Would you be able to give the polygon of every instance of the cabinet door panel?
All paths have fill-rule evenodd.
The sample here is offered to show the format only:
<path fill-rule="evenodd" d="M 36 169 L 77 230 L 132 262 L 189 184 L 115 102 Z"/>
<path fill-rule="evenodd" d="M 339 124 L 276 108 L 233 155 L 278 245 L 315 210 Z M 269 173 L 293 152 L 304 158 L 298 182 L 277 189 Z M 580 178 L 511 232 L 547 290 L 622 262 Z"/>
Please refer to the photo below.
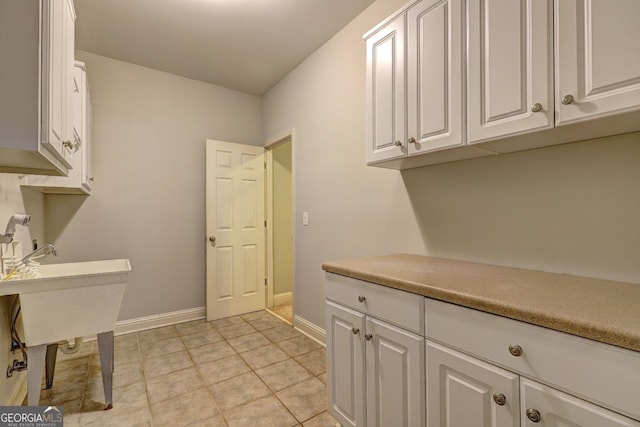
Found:
<path fill-rule="evenodd" d="M 365 411 L 364 407 L 365 391 L 363 337 L 365 330 L 364 315 L 328 301 L 326 306 L 327 328 L 328 402 L 328 411 L 344 426 L 365 426 Z"/>
<path fill-rule="evenodd" d="M 464 14 L 461 0 L 424 0 L 407 11 L 407 61 L 408 137 L 416 138 L 416 142 L 408 145 L 409 154 L 435 150 L 464 144 L 463 130 L 462 90 L 464 86 L 462 69 Z"/>
<path fill-rule="evenodd" d="M 372 338 L 366 342 L 366 394 L 367 426 L 371 427 L 398 426 L 424 426 L 424 349 L 423 338 L 375 319 L 366 317 L 366 331 Z"/>
<path fill-rule="evenodd" d="M 434 343 L 427 341 L 426 348 L 427 370 L 427 419 L 429 427 L 501 427 L 519 427 L 519 379 L 517 375 Z M 504 405 L 498 405 L 493 398 L 494 393 L 500 393 L 505 399 Z"/>
<path fill-rule="evenodd" d="M 636 43 L 640 38 L 640 27 L 637 23 L 637 19 L 640 14 L 640 3 L 636 0 L 618 0 L 614 3 L 608 0 L 564 0 L 556 3 L 556 54 L 557 80 L 556 103 L 558 110 L 557 123 L 562 124 L 629 110 L 637 109 L 640 105 L 640 54 Z M 567 95 L 575 97 L 571 104 L 563 104 L 561 99 Z"/>
<path fill-rule="evenodd" d="M 479 0 L 469 2 L 468 91 L 468 141 L 472 143 L 552 127 L 553 123 L 551 16 L 551 0 Z"/>
<path fill-rule="evenodd" d="M 390 22 L 383 28 L 366 40 L 367 62 L 366 66 L 367 146 L 367 162 L 374 162 L 404 156 L 404 146 L 396 143 L 404 144 L 406 138 L 405 117 L 405 18 L 403 13 Z"/>
<path fill-rule="evenodd" d="M 522 427 L 535 427 L 539 426 L 554 427 L 640 427 L 640 422 L 628 418 L 567 394 L 522 377 L 521 382 L 521 394 L 522 408 L 521 413 Z M 527 415 L 527 410 L 536 410 L 540 415 L 540 422 L 532 422 Z"/>

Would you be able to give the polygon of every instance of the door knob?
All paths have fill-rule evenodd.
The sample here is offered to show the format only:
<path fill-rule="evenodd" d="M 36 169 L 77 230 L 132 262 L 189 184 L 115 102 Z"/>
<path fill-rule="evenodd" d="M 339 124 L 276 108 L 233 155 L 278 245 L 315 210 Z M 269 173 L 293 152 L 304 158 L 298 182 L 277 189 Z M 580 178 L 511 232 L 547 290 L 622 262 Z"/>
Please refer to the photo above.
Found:
<path fill-rule="evenodd" d="M 215 247 L 216 245 L 216 237 L 214 236 L 210 236 L 208 239 L 211 244 Z"/>
<path fill-rule="evenodd" d="M 518 345 L 510 345 L 508 349 L 509 349 L 510 354 L 515 357 L 519 357 L 522 356 L 523 352 L 522 347 Z"/>
<path fill-rule="evenodd" d="M 526 415 L 529 420 L 534 423 L 539 423 L 541 420 L 541 416 L 540 412 L 535 409 L 530 408 L 526 410 Z"/>
<path fill-rule="evenodd" d="M 496 404 L 500 406 L 502 406 L 506 404 L 506 398 L 504 394 L 500 393 L 497 393 L 493 394 L 493 399 Z"/>
<path fill-rule="evenodd" d="M 541 103 L 536 103 L 532 105 L 531 110 L 531 111 L 535 113 L 538 112 L 542 111 L 542 107 Z"/>

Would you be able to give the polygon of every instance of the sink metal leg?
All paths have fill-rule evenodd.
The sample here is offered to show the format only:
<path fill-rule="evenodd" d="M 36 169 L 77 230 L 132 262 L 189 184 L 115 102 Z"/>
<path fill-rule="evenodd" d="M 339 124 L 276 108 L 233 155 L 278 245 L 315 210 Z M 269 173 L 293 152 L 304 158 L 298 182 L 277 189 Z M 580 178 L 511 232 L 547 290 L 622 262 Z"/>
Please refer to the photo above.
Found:
<path fill-rule="evenodd" d="M 113 331 L 106 332 L 97 334 L 98 345 L 103 381 L 106 409 L 110 409 L 113 407 L 112 396 L 112 381 L 114 366 L 114 335 Z"/>
<path fill-rule="evenodd" d="M 46 385 L 45 389 L 49 389 L 52 387 L 53 383 L 55 368 L 58 347 L 58 343 L 48 344 L 46 349 L 45 366 Z"/>
<path fill-rule="evenodd" d="M 28 354 L 27 385 L 28 401 L 28 406 L 35 406 L 39 405 L 42 378 L 45 364 L 45 359 L 47 348 L 46 343 L 41 345 L 33 346 L 27 348 Z"/>

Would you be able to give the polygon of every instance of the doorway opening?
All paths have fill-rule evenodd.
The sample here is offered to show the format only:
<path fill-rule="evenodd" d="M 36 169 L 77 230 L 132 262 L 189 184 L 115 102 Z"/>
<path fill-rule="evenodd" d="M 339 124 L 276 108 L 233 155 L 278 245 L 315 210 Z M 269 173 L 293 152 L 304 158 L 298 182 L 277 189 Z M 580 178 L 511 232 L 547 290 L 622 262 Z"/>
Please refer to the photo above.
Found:
<path fill-rule="evenodd" d="M 284 135 L 265 145 L 266 153 L 266 181 L 267 251 L 267 296 L 266 307 L 271 312 L 289 323 L 293 324 L 294 309 L 293 305 L 294 281 L 294 217 L 293 164 L 293 131 L 289 131 Z"/>

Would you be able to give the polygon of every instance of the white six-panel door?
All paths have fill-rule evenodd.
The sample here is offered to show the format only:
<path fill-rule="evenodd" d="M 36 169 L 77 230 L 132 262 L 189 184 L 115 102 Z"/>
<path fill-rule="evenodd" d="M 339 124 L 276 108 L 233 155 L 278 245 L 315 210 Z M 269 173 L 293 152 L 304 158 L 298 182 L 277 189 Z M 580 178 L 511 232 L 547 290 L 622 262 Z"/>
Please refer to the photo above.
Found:
<path fill-rule="evenodd" d="M 265 238 L 264 215 L 264 149 L 259 147 L 213 140 L 206 140 L 206 204 L 207 258 L 206 281 L 207 319 L 212 320 L 263 309 L 265 305 Z"/>
<path fill-rule="evenodd" d="M 475 0 L 468 3 L 468 73 L 467 124 L 469 144 L 511 135 L 552 127 L 554 116 L 552 72 L 553 68 L 552 41 L 552 0 Z"/>

